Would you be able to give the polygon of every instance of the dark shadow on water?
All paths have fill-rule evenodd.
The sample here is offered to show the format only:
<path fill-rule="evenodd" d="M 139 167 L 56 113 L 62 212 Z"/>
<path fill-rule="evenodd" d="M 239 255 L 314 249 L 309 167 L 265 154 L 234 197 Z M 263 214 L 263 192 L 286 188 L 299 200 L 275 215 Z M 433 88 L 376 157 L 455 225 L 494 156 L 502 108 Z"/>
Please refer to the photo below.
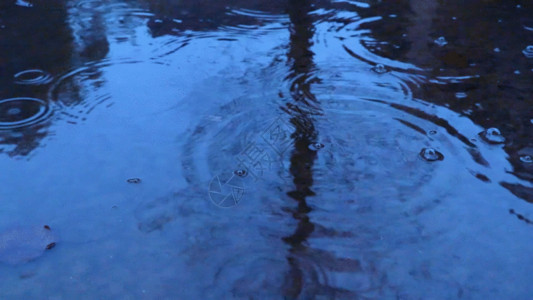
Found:
<path fill-rule="evenodd" d="M 290 44 L 288 52 L 288 60 L 290 67 L 290 72 L 287 77 L 290 82 L 290 90 L 292 101 L 282 108 L 290 117 L 290 122 L 295 129 L 291 136 L 294 142 L 290 162 L 290 172 L 293 177 L 294 189 L 286 194 L 295 201 L 296 207 L 288 209 L 292 216 L 297 222 L 296 228 L 292 234 L 281 239 L 290 247 L 287 259 L 290 269 L 286 275 L 283 290 L 286 299 L 311 299 L 318 296 L 333 297 L 341 295 L 355 297 L 349 291 L 331 286 L 328 281 L 328 271 L 334 270 L 343 264 L 346 272 L 358 271 L 360 267 L 358 261 L 350 258 L 339 258 L 328 252 L 311 247 L 308 240 L 318 228 L 323 229 L 320 225 L 314 223 L 310 216 L 312 210 L 306 199 L 316 195 L 313 191 L 313 168 L 318 149 L 311 148 L 318 140 L 319 133 L 315 127 L 315 117 L 322 114 L 319 102 L 312 91 L 312 84 L 320 81 L 316 75 L 313 59 L 314 54 L 311 50 L 314 32 L 313 19 L 310 13 L 313 9 L 313 1 L 295 1 L 289 1 L 288 10 L 290 21 Z"/>

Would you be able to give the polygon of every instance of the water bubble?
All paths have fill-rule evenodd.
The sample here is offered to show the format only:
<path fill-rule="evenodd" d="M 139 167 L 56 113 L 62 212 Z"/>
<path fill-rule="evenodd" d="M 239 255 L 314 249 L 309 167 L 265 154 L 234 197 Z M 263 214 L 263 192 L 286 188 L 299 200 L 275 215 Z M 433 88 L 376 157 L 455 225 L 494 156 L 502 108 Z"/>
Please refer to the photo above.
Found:
<path fill-rule="evenodd" d="M 377 72 L 375 73 L 382 74 L 388 72 L 388 69 L 382 64 L 378 64 L 373 67 L 372 66 L 372 71 Z"/>
<path fill-rule="evenodd" d="M 31 70 L 26 70 L 18 73 L 14 75 L 15 83 L 19 84 L 30 85 L 43 85 L 48 83 L 52 81 L 52 76 L 48 73 L 42 70 L 36 69 L 29 69 Z"/>
<path fill-rule="evenodd" d="M 502 136 L 500 131 L 496 128 L 490 128 L 478 134 L 487 142 L 493 144 L 500 144 L 505 142 L 505 137 Z"/>
<path fill-rule="evenodd" d="M 7 111 L 7 114 L 13 116 L 21 113 L 22 112 L 20 108 L 14 107 L 13 108 L 9 108 Z"/>
<path fill-rule="evenodd" d="M 455 95 L 455 97 L 459 99 L 466 98 L 467 96 L 467 94 L 463 92 L 457 92 Z"/>
<path fill-rule="evenodd" d="M 448 43 L 444 37 L 442 36 L 440 37 L 435 40 L 434 39 L 434 43 L 441 47 L 446 45 Z"/>
<path fill-rule="evenodd" d="M 46 102 L 42 100 L 34 98 L 18 97 L 20 98 L 12 98 L 0 100 L 0 129 L 6 129 L 17 128 L 31 125 L 39 122 L 47 116 L 50 110 Z"/>
<path fill-rule="evenodd" d="M 324 148 L 324 144 L 320 143 L 312 143 L 314 144 L 310 144 L 309 147 L 310 150 L 317 151 L 323 148 Z"/>
<path fill-rule="evenodd" d="M 237 169 L 239 170 L 235 170 L 234 173 L 236 175 L 240 177 L 245 177 L 247 175 L 247 171 L 243 169 Z"/>
<path fill-rule="evenodd" d="M 432 148 L 423 148 L 420 153 L 420 155 L 424 160 L 432 162 L 433 161 L 438 161 L 443 160 L 444 157 L 443 154 Z"/>
<path fill-rule="evenodd" d="M 520 156 L 520 161 L 524 162 L 525 163 L 533 163 L 533 157 L 529 155 L 522 155 L 524 156 Z"/>
<path fill-rule="evenodd" d="M 528 46 L 522 51 L 524 55 L 528 58 L 533 58 L 533 45 L 530 45 Z"/>

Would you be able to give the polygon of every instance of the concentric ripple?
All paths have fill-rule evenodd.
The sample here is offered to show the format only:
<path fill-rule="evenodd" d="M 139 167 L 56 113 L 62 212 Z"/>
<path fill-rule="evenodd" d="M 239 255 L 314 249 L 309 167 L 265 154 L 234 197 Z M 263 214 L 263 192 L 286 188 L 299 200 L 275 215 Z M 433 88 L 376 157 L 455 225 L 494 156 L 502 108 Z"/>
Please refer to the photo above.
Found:
<path fill-rule="evenodd" d="M 18 97 L 20 98 L 12 98 L 0 100 L 0 129 L 9 129 L 29 126 L 38 123 L 46 118 L 51 113 L 48 105 L 45 101 L 34 98 Z"/>
<path fill-rule="evenodd" d="M 50 83 L 54 78 L 47 72 L 42 70 L 36 69 L 31 69 L 29 70 L 22 71 L 14 75 L 15 83 L 25 85 L 44 85 Z"/>

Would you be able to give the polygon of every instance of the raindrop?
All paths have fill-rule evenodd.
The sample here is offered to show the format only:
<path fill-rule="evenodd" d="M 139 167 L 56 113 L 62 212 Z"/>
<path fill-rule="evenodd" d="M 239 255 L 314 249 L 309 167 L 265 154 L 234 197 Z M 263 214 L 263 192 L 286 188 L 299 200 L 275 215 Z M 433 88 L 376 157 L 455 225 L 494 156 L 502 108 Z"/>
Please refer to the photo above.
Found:
<path fill-rule="evenodd" d="M 496 128 L 490 128 L 478 134 L 487 142 L 493 144 L 500 144 L 505 142 L 505 137 L 502 136 L 500 131 Z"/>
<path fill-rule="evenodd" d="M 239 170 L 235 170 L 234 173 L 236 175 L 240 177 L 245 177 L 247 175 L 247 171 L 243 169 L 237 169 Z"/>
<path fill-rule="evenodd" d="M 15 83 L 19 84 L 30 85 L 43 85 L 48 83 L 52 81 L 52 76 L 48 73 L 44 71 L 37 69 L 29 69 L 31 70 L 26 70 L 18 73 L 14 75 Z"/>
<path fill-rule="evenodd" d="M 11 108 L 7 110 L 7 114 L 11 116 L 14 116 L 20 114 L 22 112 L 20 108 L 14 107 L 15 108 Z"/>
<path fill-rule="evenodd" d="M 39 122 L 49 114 L 50 110 L 46 102 L 41 99 L 20 97 L 18 98 L 12 98 L 0 100 L 0 129 L 6 129 L 17 128 L 31 125 Z"/>
<path fill-rule="evenodd" d="M 528 46 L 522 51 L 524 55 L 528 58 L 533 58 L 533 45 L 530 45 Z"/>
<path fill-rule="evenodd" d="M 459 99 L 466 98 L 467 96 L 467 94 L 463 92 L 457 92 L 455 95 L 455 97 Z"/>
<path fill-rule="evenodd" d="M 423 148 L 420 153 L 420 155 L 424 160 L 432 162 L 433 161 L 438 161 L 443 160 L 444 157 L 443 154 L 432 148 Z"/>
<path fill-rule="evenodd" d="M 448 43 L 444 37 L 442 36 L 440 37 L 435 40 L 434 39 L 434 43 L 441 47 L 446 45 Z"/>
<path fill-rule="evenodd" d="M 389 71 L 388 70 L 383 64 L 378 64 L 376 65 L 372 68 L 372 72 L 373 71 L 379 74 L 383 74 Z"/>
<path fill-rule="evenodd" d="M 314 144 L 310 144 L 309 147 L 310 150 L 317 151 L 323 148 L 324 148 L 324 144 L 320 143 L 312 143 Z"/>
<path fill-rule="evenodd" d="M 520 160 L 525 163 L 533 163 L 533 157 L 529 155 L 523 155 L 525 156 L 520 156 Z"/>

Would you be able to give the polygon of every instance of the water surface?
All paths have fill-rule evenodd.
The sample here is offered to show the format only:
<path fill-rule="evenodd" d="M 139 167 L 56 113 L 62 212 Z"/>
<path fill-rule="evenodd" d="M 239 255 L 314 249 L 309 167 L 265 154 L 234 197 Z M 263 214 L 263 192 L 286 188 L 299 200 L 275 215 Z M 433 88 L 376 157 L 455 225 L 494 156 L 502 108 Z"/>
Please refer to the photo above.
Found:
<path fill-rule="evenodd" d="M 0 263 L 0 295 L 7 299 L 49 298 L 186 299 L 529 299 L 532 290 L 533 160 L 533 5 L 527 1 L 468 1 L 457 4 L 429 0 L 373 1 L 334 0 L 216 1 L 104 1 L 25 1 L 0 4 L 0 232 L 18 232 L 8 229 L 48 224 L 54 231 L 54 247 L 43 254 L 41 236 L 24 233 L 6 240 L 1 257 L 20 258 L 14 249 L 28 244 L 38 254 L 13 264 Z"/>

